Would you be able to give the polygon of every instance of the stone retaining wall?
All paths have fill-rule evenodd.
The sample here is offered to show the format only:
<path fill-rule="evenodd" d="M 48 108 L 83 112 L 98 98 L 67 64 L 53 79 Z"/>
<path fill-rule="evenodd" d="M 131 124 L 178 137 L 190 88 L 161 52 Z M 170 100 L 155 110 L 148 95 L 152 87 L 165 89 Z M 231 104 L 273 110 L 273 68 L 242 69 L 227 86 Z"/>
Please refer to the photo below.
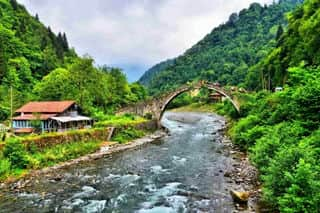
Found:
<path fill-rule="evenodd" d="M 150 131 L 154 131 L 158 128 L 156 119 L 151 121 L 143 122 L 138 124 L 125 126 L 116 128 L 111 127 L 92 129 L 82 130 L 78 130 L 69 132 L 61 133 L 50 133 L 37 136 L 31 137 L 22 138 L 21 142 L 26 145 L 28 149 L 32 146 L 35 146 L 41 149 L 54 146 L 59 144 L 72 143 L 80 142 L 97 141 L 106 141 L 110 138 L 112 133 L 117 134 L 115 133 L 123 129 L 129 128 L 131 127 L 140 130 Z M 5 144 L 0 144 L 0 148 L 1 150 Z"/>
<path fill-rule="evenodd" d="M 36 146 L 41 149 L 54 146 L 60 144 L 79 142 L 98 141 L 103 141 L 108 139 L 111 131 L 111 128 L 104 128 L 102 129 L 97 129 L 79 130 L 70 132 L 60 133 L 56 133 L 46 134 L 29 138 L 23 139 L 22 138 L 22 143 L 24 143 L 27 147 L 28 148 L 35 145 Z"/>

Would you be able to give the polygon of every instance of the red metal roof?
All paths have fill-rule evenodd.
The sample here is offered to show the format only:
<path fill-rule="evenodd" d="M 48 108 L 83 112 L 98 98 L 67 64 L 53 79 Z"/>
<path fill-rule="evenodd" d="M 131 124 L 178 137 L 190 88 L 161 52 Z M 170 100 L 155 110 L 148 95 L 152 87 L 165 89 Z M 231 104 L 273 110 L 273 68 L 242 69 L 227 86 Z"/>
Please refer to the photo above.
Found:
<path fill-rule="evenodd" d="M 39 116 L 31 114 L 25 114 L 22 116 L 18 116 L 13 118 L 13 120 L 35 120 L 39 119 L 42 120 L 47 120 L 52 117 L 56 116 L 58 114 L 40 114 Z"/>
<path fill-rule="evenodd" d="M 30 102 L 23 106 L 15 112 L 19 113 L 23 112 L 24 113 L 61 113 L 68 109 L 70 107 L 76 103 L 73 101 L 50 101 L 46 102 Z"/>

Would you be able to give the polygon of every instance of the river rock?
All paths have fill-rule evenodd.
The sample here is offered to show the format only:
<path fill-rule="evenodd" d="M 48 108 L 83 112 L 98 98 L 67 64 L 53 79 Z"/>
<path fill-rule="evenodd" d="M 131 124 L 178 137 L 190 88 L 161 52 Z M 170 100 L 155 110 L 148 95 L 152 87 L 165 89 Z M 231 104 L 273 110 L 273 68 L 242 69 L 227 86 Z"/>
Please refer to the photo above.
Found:
<path fill-rule="evenodd" d="M 248 192 L 242 192 L 231 190 L 230 189 L 230 193 L 234 201 L 234 202 L 241 203 L 247 203 L 250 196 L 250 193 Z"/>
<path fill-rule="evenodd" d="M 224 173 L 224 177 L 231 177 L 231 173 L 232 172 L 228 171 Z"/>

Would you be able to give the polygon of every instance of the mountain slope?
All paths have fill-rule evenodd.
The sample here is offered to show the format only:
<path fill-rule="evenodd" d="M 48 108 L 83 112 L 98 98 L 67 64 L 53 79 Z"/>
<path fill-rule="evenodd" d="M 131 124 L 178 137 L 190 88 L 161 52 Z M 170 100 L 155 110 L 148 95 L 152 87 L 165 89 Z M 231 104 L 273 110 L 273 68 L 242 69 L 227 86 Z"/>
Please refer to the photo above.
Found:
<path fill-rule="evenodd" d="M 78 57 L 73 50 L 69 49 L 68 42 L 65 33 L 54 34 L 48 26 L 48 28 L 41 23 L 38 16 L 31 16 L 25 8 L 15 0 L 0 0 L 0 120 L 7 118 L 10 111 L 10 88 L 13 88 L 13 93 L 14 99 L 13 104 L 16 108 L 31 98 L 33 86 L 46 75 L 56 68 L 64 65 L 66 60 L 72 60 Z"/>
<path fill-rule="evenodd" d="M 16 0 L 0 0 L 0 122 L 8 120 L 11 114 L 11 106 L 13 111 L 28 101 L 42 101 L 75 100 L 81 107 L 83 112 L 96 118 L 103 118 L 104 113 L 111 113 L 119 107 L 128 104 L 139 101 L 147 97 L 145 89 L 138 84 L 129 84 L 125 76 L 120 69 L 103 66 L 98 68 L 94 66 L 94 60 L 89 57 L 78 57 L 74 50 L 69 48 L 68 42 L 65 33 L 54 34 L 49 27 L 44 26 L 39 20 L 38 16 L 31 16 L 23 5 L 18 4 Z"/>
<path fill-rule="evenodd" d="M 147 86 L 150 90 L 151 94 L 155 94 L 161 91 L 169 90 L 187 82 L 199 79 L 206 79 L 212 81 L 218 81 L 225 85 L 236 85 L 244 82 L 249 68 L 257 63 L 269 53 L 271 49 L 276 46 L 275 37 L 276 39 L 279 26 L 286 25 L 285 17 L 285 13 L 292 10 L 298 4 L 302 2 L 301 0 L 281 0 L 280 2 L 269 6 L 262 6 L 258 3 L 254 3 L 247 9 L 242 10 L 239 14 L 233 13 L 227 22 L 216 28 L 203 39 L 187 51 L 181 56 L 175 59 L 174 64 L 164 64 L 164 68 L 155 72 L 148 72 L 141 78 L 140 82 Z"/>
<path fill-rule="evenodd" d="M 144 85 L 147 85 L 149 80 L 155 75 L 163 70 L 167 69 L 167 67 L 174 65 L 175 61 L 175 59 L 169 59 L 165 61 L 158 64 L 157 64 L 145 72 L 143 76 L 139 79 L 139 82 Z"/>
<path fill-rule="evenodd" d="M 259 63 L 255 72 L 262 72 L 262 83 L 264 88 L 271 89 L 276 86 L 282 86 L 285 84 L 288 77 L 288 68 L 296 66 L 311 67 L 316 67 L 320 65 L 320 9 L 320 0 L 306 0 L 304 5 L 297 8 L 294 12 L 290 13 L 288 17 L 289 25 L 287 30 L 280 38 L 277 43 L 277 47 L 262 61 Z"/>
<path fill-rule="evenodd" d="M 56 35 L 52 32 L 50 28 L 45 27 L 39 20 L 38 16 L 32 17 L 23 6 L 17 3 L 16 0 L 0 0 L 0 67 L 2 67 L 0 74 L 0 85 L 3 81 L 5 76 L 8 75 L 8 70 L 10 70 L 11 60 L 16 59 L 26 61 L 34 77 L 40 78 L 58 66 L 63 64 L 65 55 L 76 55 L 69 49 L 67 39 L 64 33 L 60 33 Z"/>

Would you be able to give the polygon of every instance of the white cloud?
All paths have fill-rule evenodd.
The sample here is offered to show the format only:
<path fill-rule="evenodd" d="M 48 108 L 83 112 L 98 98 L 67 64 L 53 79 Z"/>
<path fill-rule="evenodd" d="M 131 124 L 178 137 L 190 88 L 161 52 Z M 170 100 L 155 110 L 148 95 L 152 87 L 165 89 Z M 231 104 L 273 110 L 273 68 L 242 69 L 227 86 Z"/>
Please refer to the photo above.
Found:
<path fill-rule="evenodd" d="M 165 59 L 175 57 L 181 54 L 187 49 L 201 39 L 215 27 L 226 21 L 232 12 L 237 12 L 246 7 L 252 2 L 271 3 L 273 0 L 260 0 L 256 1 L 250 0 L 172 0 L 92 0 L 88 1 L 70 0 L 18 0 L 23 4 L 34 14 L 38 13 L 40 18 L 46 25 L 50 25 L 55 32 L 62 31 L 66 32 L 70 43 L 77 51 L 81 55 L 87 53 L 95 58 L 98 64 L 108 64 L 124 67 L 131 80 L 135 80 L 140 77 L 144 69 Z"/>

